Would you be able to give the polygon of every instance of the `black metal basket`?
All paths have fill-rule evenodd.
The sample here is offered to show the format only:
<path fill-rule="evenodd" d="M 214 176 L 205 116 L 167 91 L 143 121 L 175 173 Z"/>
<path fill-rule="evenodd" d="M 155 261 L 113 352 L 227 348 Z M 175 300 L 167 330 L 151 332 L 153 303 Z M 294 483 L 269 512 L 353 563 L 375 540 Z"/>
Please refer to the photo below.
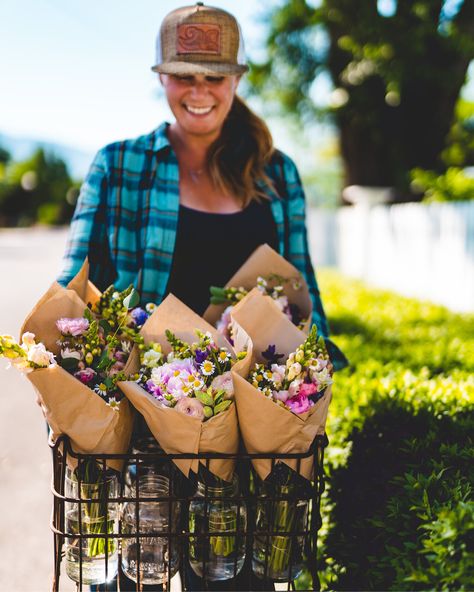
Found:
<path fill-rule="evenodd" d="M 120 567 L 122 550 L 133 540 L 138 550 L 136 562 L 136 582 L 132 583 L 121 575 L 112 582 L 101 584 L 100 591 L 161 589 L 144 587 L 141 567 L 140 544 L 149 539 L 165 541 L 168 551 L 167 569 L 163 577 L 162 590 L 169 590 L 173 569 L 170 553 L 177 554 L 182 590 L 274 590 L 273 581 L 286 582 L 286 590 L 295 590 L 294 573 L 295 552 L 301 553 L 312 590 L 320 590 L 317 568 L 317 534 L 321 525 L 320 502 L 324 488 L 323 457 L 327 441 L 326 436 L 318 436 L 308 452 L 300 454 L 251 454 L 241 451 L 234 455 L 214 453 L 200 454 L 167 454 L 162 451 L 116 454 L 91 455 L 74 453 L 67 437 L 61 437 L 53 447 L 53 508 L 52 521 L 55 561 L 53 592 L 60 591 L 61 568 L 67 550 L 75 551 L 77 563 L 77 590 L 88 590 L 87 580 L 84 576 L 85 557 L 83 550 L 84 544 L 100 542 L 105 579 L 114 572 L 116 562 Z M 216 503 L 216 491 L 211 481 L 206 480 L 211 459 L 235 459 L 240 486 L 238 494 L 231 497 L 219 495 L 219 503 L 232 503 L 236 510 L 235 528 L 191 530 L 189 509 L 192 503 L 199 502 L 206 509 Z M 232 580 L 219 582 L 211 581 L 206 565 L 209 558 L 204 552 L 201 579 L 196 580 L 190 565 L 190 549 L 203 548 L 216 541 L 240 545 L 246 552 L 242 569 L 234 560 Z M 85 528 L 83 511 L 100 504 L 97 498 L 89 498 L 79 475 L 76 494 L 72 495 L 66 488 L 66 467 L 71 465 L 80 467 L 93 460 L 102 470 L 99 485 L 102 489 L 100 506 L 104 511 L 106 528 Z M 161 473 L 167 475 L 170 489 L 165 494 L 149 496 L 140 494 L 139 478 L 133 493 L 126 484 L 125 471 L 117 475 L 118 489 L 111 495 L 106 484 L 110 474 L 106 462 L 112 460 L 121 460 L 131 475 L 139 475 L 144 467 L 158 466 Z M 140 531 L 140 508 L 147 503 L 161 503 L 170 515 L 166 525 L 152 533 Z M 199 496 L 196 491 L 196 476 L 185 478 L 172 461 L 181 459 L 198 459 L 203 464 Z M 133 532 L 125 532 L 119 519 L 117 532 L 109 532 L 109 519 L 113 512 L 123 515 L 124 507 L 135 508 L 136 528 Z M 275 515 L 282 507 L 287 513 L 303 506 L 308 510 L 304 515 L 304 521 L 283 520 L 283 525 L 275 526 Z M 270 459 L 272 467 L 271 477 L 262 483 L 252 467 L 251 459 Z M 274 559 L 269 550 L 284 545 L 284 575 L 277 579 L 272 572 Z M 314 458 L 314 480 L 308 481 L 299 475 L 301 461 L 310 457 Z M 278 479 L 285 466 L 280 459 L 295 459 L 296 471 L 285 468 L 285 475 L 290 475 L 292 487 L 282 486 Z M 74 507 L 78 518 L 73 532 L 69 527 L 66 513 Z M 252 563 L 256 548 L 260 548 L 259 578 L 255 575 Z M 176 508 L 180 517 L 173 523 Z M 247 515 L 242 526 L 241 515 Z M 261 515 L 266 517 L 262 524 Z"/>

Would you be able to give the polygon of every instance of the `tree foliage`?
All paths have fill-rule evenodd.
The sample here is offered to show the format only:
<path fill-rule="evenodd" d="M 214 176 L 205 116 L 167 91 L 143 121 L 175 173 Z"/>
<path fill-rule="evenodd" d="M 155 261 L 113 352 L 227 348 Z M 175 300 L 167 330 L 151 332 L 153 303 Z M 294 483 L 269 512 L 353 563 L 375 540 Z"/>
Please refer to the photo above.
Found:
<path fill-rule="evenodd" d="M 66 165 L 63 160 L 39 147 L 30 158 L 20 162 L 8 161 L 0 181 L 0 226 L 23 226 L 38 222 L 49 224 L 63 224 L 69 221 L 74 209 L 74 199 L 75 185 L 70 176 Z"/>
<path fill-rule="evenodd" d="M 334 90 L 329 109 L 339 130 L 341 151 L 345 168 L 345 185 L 396 186 L 400 198 L 409 191 L 410 171 L 417 167 L 443 173 L 446 166 L 442 157 L 453 121 L 456 105 L 470 62 L 474 57 L 474 2 L 460 0 L 456 3 L 439 0 L 393 0 L 394 14 L 380 14 L 376 0 L 322 0 L 317 7 L 306 0 L 287 0 L 270 12 L 267 41 L 268 59 L 263 63 L 254 65 L 249 82 L 268 100 L 278 103 L 285 113 L 294 113 L 305 122 L 318 114 L 312 94 L 316 77 L 324 70 L 330 73 Z"/>

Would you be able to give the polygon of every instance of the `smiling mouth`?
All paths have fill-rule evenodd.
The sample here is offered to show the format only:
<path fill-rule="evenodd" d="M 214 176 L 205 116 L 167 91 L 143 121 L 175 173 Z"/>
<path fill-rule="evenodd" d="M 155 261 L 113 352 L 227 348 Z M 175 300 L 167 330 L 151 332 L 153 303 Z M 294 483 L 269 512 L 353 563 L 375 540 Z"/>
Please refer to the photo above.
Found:
<path fill-rule="evenodd" d="M 215 106 L 203 107 L 195 107 L 188 105 L 184 105 L 185 110 L 194 115 L 202 115 L 200 116 L 206 115 L 211 112 L 211 111 L 214 107 Z"/>

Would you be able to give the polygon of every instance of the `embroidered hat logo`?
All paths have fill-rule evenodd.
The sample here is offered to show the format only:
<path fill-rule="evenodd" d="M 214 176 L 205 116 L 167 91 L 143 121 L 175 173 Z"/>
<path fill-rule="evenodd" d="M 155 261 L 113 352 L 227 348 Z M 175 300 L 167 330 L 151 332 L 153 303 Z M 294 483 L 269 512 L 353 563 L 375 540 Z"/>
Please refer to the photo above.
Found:
<path fill-rule="evenodd" d="M 184 24 L 178 25 L 177 46 L 177 55 L 196 53 L 204 53 L 217 55 L 221 54 L 220 36 L 221 30 L 218 25 L 201 23 L 203 24 L 196 25 Z"/>

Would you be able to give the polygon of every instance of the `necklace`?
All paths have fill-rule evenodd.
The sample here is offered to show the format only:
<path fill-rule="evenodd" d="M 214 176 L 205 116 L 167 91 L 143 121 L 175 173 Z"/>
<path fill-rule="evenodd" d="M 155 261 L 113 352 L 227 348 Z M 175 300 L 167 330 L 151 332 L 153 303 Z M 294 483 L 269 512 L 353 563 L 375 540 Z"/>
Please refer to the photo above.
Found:
<path fill-rule="evenodd" d="M 204 171 L 204 169 L 203 168 L 195 170 L 191 169 L 187 169 L 189 176 L 193 183 L 197 184 L 199 181 Z"/>

